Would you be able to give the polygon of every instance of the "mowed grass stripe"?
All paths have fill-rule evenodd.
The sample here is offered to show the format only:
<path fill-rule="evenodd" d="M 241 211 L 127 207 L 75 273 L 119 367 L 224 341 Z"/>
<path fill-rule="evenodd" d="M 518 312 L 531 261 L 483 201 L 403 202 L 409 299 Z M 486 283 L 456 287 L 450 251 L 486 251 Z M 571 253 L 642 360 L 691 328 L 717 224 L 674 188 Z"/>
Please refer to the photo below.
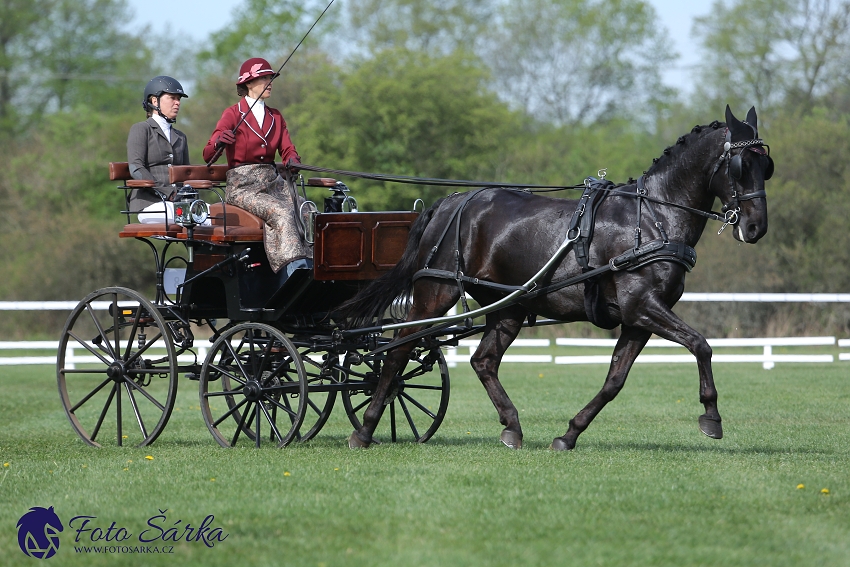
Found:
<path fill-rule="evenodd" d="M 653 565 L 850 565 L 850 381 L 846 365 L 783 365 L 766 372 L 757 365 L 718 365 L 715 369 L 726 438 L 716 442 L 698 432 L 698 381 L 695 365 L 636 366 L 621 395 L 604 410 L 569 454 L 547 450 L 552 438 L 565 432 L 568 420 L 600 389 L 605 368 L 546 365 L 504 365 L 502 381 L 519 409 L 525 432 L 525 449 L 513 452 L 500 445 L 497 416 L 473 372 L 463 364 L 452 370 L 452 395 L 447 418 L 428 444 L 389 443 L 364 451 L 350 451 L 344 443 L 351 429 L 340 405 L 316 440 L 284 449 L 220 449 L 206 430 L 198 406 L 197 383 L 181 379 L 177 405 L 163 436 L 151 447 L 91 449 L 76 438 L 61 409 L 52 369 L 45 367 L 6 367 L 0 380 L 0 461 L 10 464 L 0 472 L 0 548 L 6 565 L 32 564 L 18 549 L 15 524 L 28 507 L 53 505 L 63 522 L 75 515 L 96 515 L 105 528 L 113 521 L 139 533 L 148 518 L 167 508 L 170 519 L 197 524 L 208 514 L 231 536 L 213 549 L 183 542 L 171 556 L 73 554 L 73 532 L 66 526 L 59 555 L 49 560 L 58 565 Z"/>

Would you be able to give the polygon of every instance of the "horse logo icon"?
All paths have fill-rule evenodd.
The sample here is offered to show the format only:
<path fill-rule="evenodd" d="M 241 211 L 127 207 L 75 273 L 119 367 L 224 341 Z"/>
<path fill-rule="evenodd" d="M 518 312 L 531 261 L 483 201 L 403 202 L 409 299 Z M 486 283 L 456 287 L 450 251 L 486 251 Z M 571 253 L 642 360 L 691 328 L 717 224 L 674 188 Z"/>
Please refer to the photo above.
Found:
<path fill-rule="evenodd" d="M 47 559 L 56 554 L 60 545 L 59 533 L 64 529 L 62 523 L 52 507 L 47 508 L 34 507 L 20 518 L 17 525 L 18 531 L 18 540 L 21 550 L 28 556 L 39 559 Z"/>

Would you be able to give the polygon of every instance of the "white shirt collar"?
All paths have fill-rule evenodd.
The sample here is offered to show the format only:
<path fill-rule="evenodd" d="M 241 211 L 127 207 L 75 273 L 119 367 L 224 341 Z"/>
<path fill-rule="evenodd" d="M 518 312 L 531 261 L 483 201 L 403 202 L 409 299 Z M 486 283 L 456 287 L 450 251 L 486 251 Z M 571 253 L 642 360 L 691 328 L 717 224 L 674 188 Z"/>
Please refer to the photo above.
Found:
<path fill-rule="evenodd" d="M 153 113 L 152 117 L 162 129 L 167 139 L 171 142 L 171 124 L 169 123 L 162 117 L 157 113 Z"/>
<path fill-rule="evenodd" d="M 253 107 L 252 108 L 252 112 L 259 126 L 262 128 L 265 115 L 265 105 L 262 99 L 258 100 L 255 105 L 255 99 L 245 95 L 245 100 L 249 108 Z"/>

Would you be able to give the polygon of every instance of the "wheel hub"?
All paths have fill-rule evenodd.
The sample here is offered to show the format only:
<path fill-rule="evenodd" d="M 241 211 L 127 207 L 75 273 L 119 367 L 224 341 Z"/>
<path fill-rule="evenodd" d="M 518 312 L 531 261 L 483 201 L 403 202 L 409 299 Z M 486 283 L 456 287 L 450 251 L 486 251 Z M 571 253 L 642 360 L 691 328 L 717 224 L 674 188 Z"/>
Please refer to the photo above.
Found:
<path fill-rule="evenodd" d="M 249 381 L 243 388 L 243 395 L 250 401 L 255 402 L 261 399 L 262 395 L 262 389 L 259 383 L 255 381 Z"/>
<path fill-rule="evenodd" d="M 125 371 L 123 364 L 118 361 L 114 361 L 109 367 L 106 371 L 107 375 L 115 382 L 119 382 L 123 381 L 124 377 Z"/>

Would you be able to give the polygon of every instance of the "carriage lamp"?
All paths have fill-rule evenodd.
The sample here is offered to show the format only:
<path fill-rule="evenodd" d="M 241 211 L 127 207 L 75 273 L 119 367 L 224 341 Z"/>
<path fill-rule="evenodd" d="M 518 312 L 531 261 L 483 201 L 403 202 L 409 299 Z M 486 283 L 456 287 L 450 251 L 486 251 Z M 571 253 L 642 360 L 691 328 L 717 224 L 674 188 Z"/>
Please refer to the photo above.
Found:
<path fill-rule="evenodd" d="M 206 202 L 199 198 L 198 191 L 189 185 L 185 185 L 178 190 L 175 197 L 174 210 L 175 223 L 181 226 L 188 228 L 203 224 L 207 219 L 209 215 L 209 208 Z"/>
<path fill-rule="evenodd" d="M 351 191 L 346 185 L 341 182 L 336 182 L 334 186 L 328 188 L 333 193 L 330 197 L 326 197 L 324 201 L 325 212 L 357 212 L 358 208 L 356 200 L 347 194 Z"/>

